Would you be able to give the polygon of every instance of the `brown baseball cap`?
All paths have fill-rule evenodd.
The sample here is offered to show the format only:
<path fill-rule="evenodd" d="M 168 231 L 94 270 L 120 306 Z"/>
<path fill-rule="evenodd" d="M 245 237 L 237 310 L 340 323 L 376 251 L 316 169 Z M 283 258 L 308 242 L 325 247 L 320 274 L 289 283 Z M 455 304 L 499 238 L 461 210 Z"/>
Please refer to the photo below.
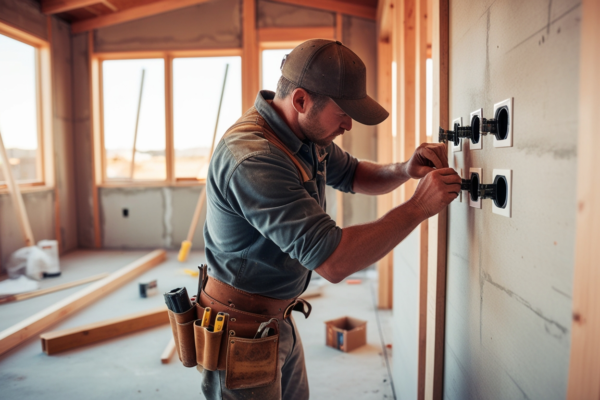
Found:
<path fill-rule="evenodd" d="M 386 110 L 366 93 L 366 67 L 360 58 L 351 50 L 338 41 L 319 39 L 311 39 L 297 46 L 285 59 L 281 66 L 282 75 L 288 80 L 298 86 L 310 92 L 330 97 L 341 109 L 353 119 L 365 125 L 376 125 L 385 120 L 389 114 Z"/>

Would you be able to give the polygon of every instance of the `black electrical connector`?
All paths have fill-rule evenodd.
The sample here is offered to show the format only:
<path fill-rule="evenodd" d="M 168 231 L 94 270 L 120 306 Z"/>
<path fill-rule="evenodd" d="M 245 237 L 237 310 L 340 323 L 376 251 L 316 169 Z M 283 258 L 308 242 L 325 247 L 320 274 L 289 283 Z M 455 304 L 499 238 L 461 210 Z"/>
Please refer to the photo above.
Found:
<path fill-rule="evenodd" d="M 495 115 L 493 119 L 489 119 L 483 118 L 481 125 L 481 134 L 485 135 L 489 134 L 493 134 L 497 140 L 504 140 L 508 137 L 509 121 L 509 115 L 507 107 L 502 107 L 497 109 Z"/>
<path fill-rule="evenodd" d="M 440 127 L 439 130 L 438 142 L 443 143 L 452 142 L 457 147 L 460 143 L 460 138 L 471 138 L 471 127 L 462 127 L 455 123 L 453 129 L 454 130 L 445 130 Z"/>
<path fill-rule="evenodd" d="M 461 190 L 465 190 L 469 192 L 472 201 L 476 202 L 480 199 L 492 199 L 497 207 L 501 208 L 505 208 L 507 204 L 508 184 L 506 177 L 502 175 L 497 175 L 492 184 L 481 184 L 479 180 L 479 176 L 476 172 L 471 174 L 471 179 L 462 179 Z"/>

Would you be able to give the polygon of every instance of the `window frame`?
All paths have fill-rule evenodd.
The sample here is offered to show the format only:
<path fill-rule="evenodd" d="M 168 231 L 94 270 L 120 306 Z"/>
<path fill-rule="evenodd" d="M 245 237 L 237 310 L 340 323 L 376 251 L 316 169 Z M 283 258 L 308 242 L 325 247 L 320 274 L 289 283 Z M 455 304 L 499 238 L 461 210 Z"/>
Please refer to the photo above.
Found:
<path fill-rule="evenodd" d="M 26 192 L 46 190 L 55 186 L 55 180 L 53 150 L 52 114 L 51 60 L 51 46 L 50 42 L 0 20 L 0 34 L 35 48 L 36 52 L 35 62 L 36 80 L 37 132 L 38 142 L 36 166 L 36 179 L 32 181 L 16 182 L 22 192 Z M 7 183 L 0 183 L 0 193 L 5 193 L 9 191 Z"/>
<path fill-rule="evenodd" d="M 95 178 L 96 187 L 131 187 L 196 186 L 204 185 L 206 179 L 175 178 L 174 126 L 173 111 L 173 59 L 178 58 L 219 57 L 237 56 L 242 57 L 242 49 L 238 48 L 225 49 L 189 50 L 157 51 L 107 52 L 90 52 L 91 86 L 93 123 L 92 123 Z M 130 60 L 134 59 L 164 59 L 165 105 L 165 146 L 166 180 L 147 180 L 107 179 L 106 172 L 106 151 L 104 143 L 103 109 L 102 76 L 102 62 L 109 60 Z"/>

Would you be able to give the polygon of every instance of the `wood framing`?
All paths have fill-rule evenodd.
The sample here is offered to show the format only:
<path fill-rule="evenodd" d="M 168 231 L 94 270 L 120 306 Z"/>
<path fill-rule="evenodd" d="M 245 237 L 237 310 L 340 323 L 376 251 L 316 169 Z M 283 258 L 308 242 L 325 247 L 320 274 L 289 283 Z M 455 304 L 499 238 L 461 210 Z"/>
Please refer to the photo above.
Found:
<path fill-rule="evenodd" d="M 206 2 L 207 0 L 165 0 L 157 2 L 151 3 L 126 9 L 109 14 L 89 19 L 73 22 L 71 26 L 72 33 L 79 33 L 126 22 L 163 13 L 166 12 Z"/>
<path fill-rule="evenodd" d="M 259 50 L 258 45 L 256 23 L 256 0 L 243 0 L 243 43 L 242 66 L 242 108 L 243 112 L 254 105 L 255 99 L 259 90 L 260 74 Z"/>
<path fill-rule="evenodd" d="M 163 250 L 155 250 L 111 274 L 107 277 L 56 303 L 17 324 L 6 329 L 0 333 L 0 355 L 4 354 L 25 341 L 75 312 L 85 307 L 119 287 L 165 260 L 167 253 Z"/>
<path fill-rule="evenodd" d="M 596 121 L 600 103 L 600 70 L 597 66 L 600 62 L 600 2 L 592 0 L 583 0 L 582 5 L 579 100 L 579 126 L 577 184 L 577 224 L 573 292 L 573 316 L 571 336 L 571 349 L 567 398 L 572 400 L 581 399 L 600 399 L 600 291 L 600 271 L 598 267 L 600 235 L 600 176 L 597 172 L 599 165 L 597 151 L 600 147 L 600 138 L 597 132 Z"/>
<path fill-rule="evenodd" d="M 274 0 L 277 2 L 291 4 L 306 7 L 341 13 L 347 15 L 355 16 L 367 19 L 375 20 L 376 18 L 377 9 L 373 7 L 363 6 L 363 5 L 334 0 Z"/>
<path fill-rule="evenodd" d="M 126 334 L 169 323 L 169 319 L 166 306 L 160 306 L 160 307 L 145 311 L 123 316 L 68 329 L 44 333 L 40 335 L 42 349 L 46 354 L 51 355 L 66 351 L 120 336 Z"/>
<path fill-rule="evenodd" d="M 379 0 L 377 9 L 376 13 L 377 17 L 377 35 L 380 40 L 389 40 L 392 33 L 392 18 L 393 7 L 392 0 Z"/>
<path fill-rule="evenodd" d="M 377 76 L 378 82 L 378 101 L 386 110 L 391 111 L 392 105 L 392 50 L 389 38 L 378 39 L 378 72 Z M 393 250 L 378 262 L 378 308 L 383 309 L 393 309 Z M 377 126 L 377 163 L 388 164 L 393 162 L 392 118 L 388 117 L 387 119 Z M 391 193 L 377 196 L 377 217 L 380 218 L 392 209 L 393 205 L 393 197 Z"/>
<path fill-rule="evenodd" d="M 92 188 L 92 203 L 94 234 L 94 244 L 96 248 L 102 248 L 102 241 L 100 223 L 100 213 L 98 185 L 103 182 L 104 170 L 104 161 L 103 157 L 104 147 L 104 142 L 102 132 L 102 93 L 101 70 L 100 61 L 93 56 L 94 47 L 93 32 L 88 32 L 88 39 L 89 80 L 91 115 L 90 113 L 91 138 L 92 176 L 91 182 Z"/>
<path fill-rule="evenodd" d="M 316 38 L 321 38 L 335 40 L 335 34 L 334 27 L 328 26 L 322 27 L 313 27 L 291 28 L 281 28 L 277 27 L 271 28 L 262 28 L 258 29 L 258 40 L 260 43 L 267 42 L 302 42 L 309 39 Z"/>
<path fill-rule="evenodd" d="M 427 38 L 428 25 L 427 12 L 428 0 L 416 0 L 415 14 L 416 18 L 415 25 L 415 48 L 415 131 L 418 145 L 427 141 L 427 127 L 426 96 L 427 91 L 426 78 L 426 67 L 428 43 Z M 419 316 L 418 339 L 419 343 L 418 354 L 418 375 L 417 384 L 418 390 L 417 399 L 424 400 L 427 324 L 427 302 L 428 248 L 429 220 L 424 220 L 419 227 L 419 244 L 420 248 L 419 255 Z"/>
<path fill-rule="evenodd" d="M 101 3 L 104 1 L 101 0 L 41 0 L 41 9 L 42 13 L 50 15 L 51 14 L 61 13 L 78 9 Z"/>
<path fill-rule="evenodd" d="M 424 398 L 428 400 L 435 399 L 442 399 L 443 393 L 444 340 L 445 324 L 446 278 L 447 230 L 447 208 L 435 216 L 429 219 L 429 237 L 427 283 L 427 325 Z M 446 126 L 449 122 L 449 0 L 430 0 L 433 2 L 431 19 L 432 25 L 433 90 L 433 126 Z"/>
<path fill-rule="evenodd" d="M 399 26 L 399 43 L 400 47 L 398 55 L 398 86 L 397 90 L 399 111 L 398 120 L 398 147 L 399 161 L 405 161 L 410 159 L 416 147 L 415 132 L 415 92 L 416 88 L 415 83 L 416 36 L 415 29 L 416 21 L 415 12 L 417 0 L 404 0 L 394 9 L 398 16 Z M 411 179 L 400 187 L 400 202 L 402 203 L 408 200 L 414 192 L 417 182 Z"/>

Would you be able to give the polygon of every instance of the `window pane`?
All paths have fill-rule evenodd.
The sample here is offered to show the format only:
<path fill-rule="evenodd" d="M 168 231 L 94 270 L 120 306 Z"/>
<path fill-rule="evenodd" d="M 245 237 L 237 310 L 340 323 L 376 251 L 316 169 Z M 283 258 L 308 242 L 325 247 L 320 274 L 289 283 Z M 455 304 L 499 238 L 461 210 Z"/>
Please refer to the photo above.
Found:
<path fill-rule="evenodd" d="M 35 181 L 40 179 L 37 173 L 38 151 L 38 121 L 36 80 L 36 55 L 37 49 L 31 46 L 4 36 L 0 34 L 0 130 L 8 155 L 14 178 L 18 181 Z M 0 181 L 6 180 L 0 169 Z"/>
<path fill-rule="evenodd" d="M 103 91 L 104 141 L 106 152 L 106 175 L 108 179 L 166 180 L 165 144 L 166 140 L 165 123 L 164 64 L 163 59 L 140 59 L 138 60 L 112 60 L 103 62 Z M 139 120 L 136 138 L 135 132 L 139 104 Z M 135 148 L 133 172 L 131 166 Z M 144 77 L 142 87 L 142 74 Z"/>
<path fill-rule="evenodd" d="M 288 54 L 294 49 L 278 49 L 276 50 L 264 50 L 262 53 L 262 89 L 265 90 L 276 91 L 278 81 L 281 75 L 280 69 L 282 61 L 286 54 Z"/>
<path fill-rule="evenodd" d="M 177 58 L 173 60 L 174 124 L 175 172 L 176 178 L 206 179 L 208 167 L 208 157 L 215 127 L 225 71 L 225 65 L 229 64 L 227 78 L 217 131 L 217 136 L 215 145 L 225 132 L 241 115 L 241 57 L 205 57 L 201 58 Z"/>

